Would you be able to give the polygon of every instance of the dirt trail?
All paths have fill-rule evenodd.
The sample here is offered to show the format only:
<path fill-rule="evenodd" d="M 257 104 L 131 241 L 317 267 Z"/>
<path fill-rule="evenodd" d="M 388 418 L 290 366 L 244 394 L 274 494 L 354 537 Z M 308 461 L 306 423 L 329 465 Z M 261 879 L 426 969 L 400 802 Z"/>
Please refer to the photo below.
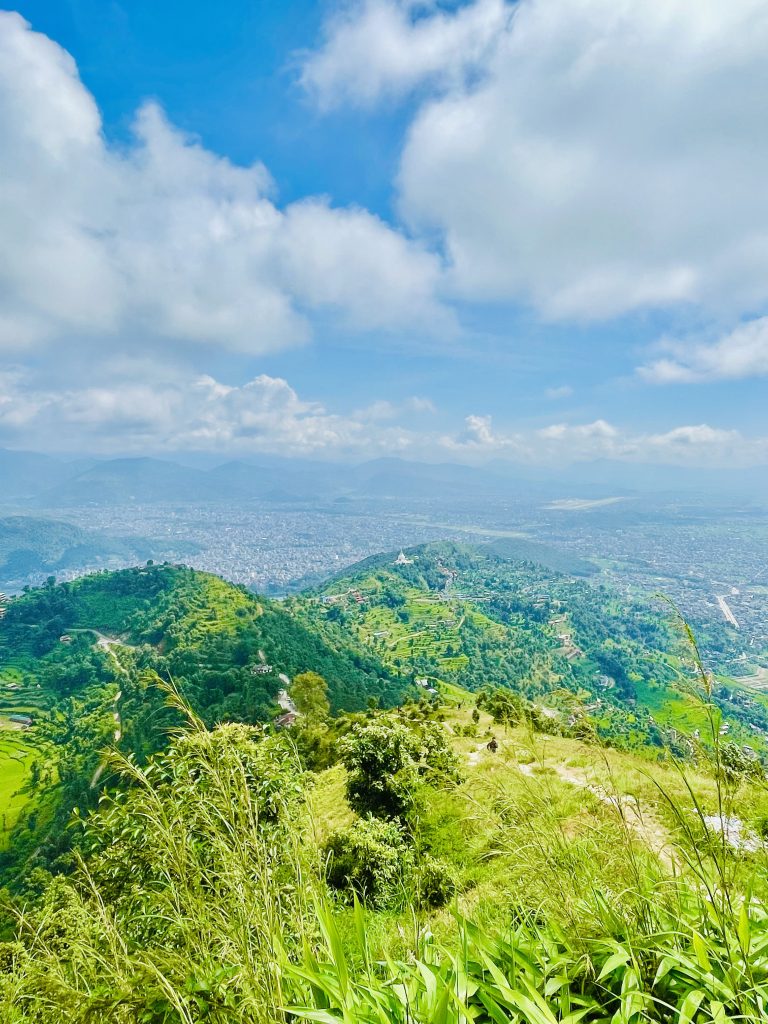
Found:
<path fill-rule="evenodd" d="M 482 753 L 486 748 L 487 744 L 484 742 L 479 744 L 475 750 L 468 753 L 467 758 L 469 764 L 474 766 L 478 764 Z"/>
<path fill-rule="evenodd" d="M 570 765 L 554 764 L 545 766 L 551 768 L 562 782 L 589 791 L 607 806 L 613 808 L 627 827 L 655 853 L 666 867 L 675 868 L 676 862 L 673 852 L 673 846 L 667 831 L 654 813 L 647 808 L 643 808 L 634 796 L 612 793 L 603 786 L 597 783 L 583 770 Z M 544 781 L 537 771 L 537 762 L 517 764 L 518 771 L 528 778 Z M 487 744 L 483 743 L 467 755 L 468 763 L 474 766 L 478 764 Z"/>
<path fill-rule="evenodd" d="M 606 805 L 614 809 L 621 818 L 628 829 L 635 833 L 659 858 L 667 866 L 672 868 L 675 864 L 671 842 L 667 831 L 652 811 L 642 807 L 637 798 L 631 795 L 612 793 L 603 786 L 592 781 L 586 772 L 573 766 L 560 764 L 551 766 L 561 781 L 590 792 Z M 530 777 L 535 777 L 535 769 L 533 765 L 520 765 L 520 770 Z"/>
<path fill-rule="evenodd" d="M 122 664 L 114 647 L 124 647 L 132 650 L 136 647 L 118 638 L 110 637 L 93 628 L 72 628 L 69 633 L 89 633 L 97 638 L 95 646 L 105 651 L 113 662 L 117 671 L 124 676 L 129 677 L 129 673 Z M 122 718 L 119 706 L 123 690 L 119 690 L 113 699 L 113 709 L 112 713 L 114 723 L 113 742 L 118 743 L 122 738 Z M 105 758 L 96 770 L 90 782 L 90 787 L 94 788 L 103 774 L 107 762 Z"/>

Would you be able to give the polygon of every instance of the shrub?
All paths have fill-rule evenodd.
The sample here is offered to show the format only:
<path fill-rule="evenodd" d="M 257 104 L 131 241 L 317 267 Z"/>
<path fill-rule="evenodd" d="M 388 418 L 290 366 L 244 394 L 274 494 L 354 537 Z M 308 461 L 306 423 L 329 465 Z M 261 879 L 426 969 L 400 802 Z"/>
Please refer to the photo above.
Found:
<path fill-rule="evenodd" d="M 356 822 L 348 828 L 335 832 L 326 844 L 327 880 L 332 887 L 350 897 L 354 893 L 361 899 L 380 909 L 390 908 L 401 900 L 407 882 L 413 870 L 413 856 L 405 841 L 401 828 L 392 821 L 384 821 L 370 816 Z"/>
<path fill-rule="evenodd" d="M 361 814 L 370 813 L 380 817 L 404 818 L 413 807 L 415 794 L 421 779 L 453 783 L 459 781 L 458 760 L 447 743 L 444 731 L 434 722 L 421 723 L 411 728 L 390 719 L 381 718 L 369 724 L 355 726 L 339 745 L 341 759 L 348 771 L 347 791 L 350 805 Z"/>
<path fill-rule="evenodd" d="M 426 854 L 419 863 L 416 873 L 416 894 L 421 907 L 436 908 L 444 906 L 452 899 L 455 894 L 457 886 L 456 879 L 450 866 L 444 861 Z"/>
<path fill-rule="evenodd" d="M 359 812 L 394 818 L 404 816 L 413 803 L 413 793 L 419 778 L 418 763 L 421 747 L 413 733 L 403 725 L 382 720 L 363 726 L 357 726 L 340 742 L 340 756 L 348 772 L 348 798 L 352 807 Z"/>

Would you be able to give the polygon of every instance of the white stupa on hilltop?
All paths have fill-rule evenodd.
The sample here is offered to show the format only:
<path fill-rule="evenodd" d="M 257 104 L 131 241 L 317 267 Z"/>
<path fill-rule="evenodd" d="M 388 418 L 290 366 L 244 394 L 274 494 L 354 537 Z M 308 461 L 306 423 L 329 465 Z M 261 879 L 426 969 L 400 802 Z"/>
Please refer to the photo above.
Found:
<path fill-rule="evenodd" d="M 408 565 L 412 564 L 413 560 L 406 557 L 405 552 L 401 549 L 394 563 L 396 565 Z"/>

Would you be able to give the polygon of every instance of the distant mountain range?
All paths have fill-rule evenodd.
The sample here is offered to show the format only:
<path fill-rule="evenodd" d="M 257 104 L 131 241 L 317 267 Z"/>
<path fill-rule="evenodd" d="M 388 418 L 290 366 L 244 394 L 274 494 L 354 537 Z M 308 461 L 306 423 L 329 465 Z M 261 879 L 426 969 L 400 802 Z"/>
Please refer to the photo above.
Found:
<path fill-rule="evenodd" d="M 33 453 L 0 452 L 0 471 L 3 477 L 2 501 L 41 508 L 95 505 L 214 502 L 256 499 L 280 501 L 303 501 L 351 498 L 426 497 L 434 496 L 461 497 L 473 492 L 482 495 L 512 492 L 517 484 L 512 478 L 482 469 L 452 464 L 415 463 L 393 458 L 384 458 L 357 465 L 269 459 L 264 464 L 232 460 L 208 470 L 154 458 L 129 458 L 66 462 Z"/>
<path fill-rule="evenodd" d="M 0 501 L 7 506 L 49 508 L 95 505 L 228 502 L 249 500 L 298 501 L 410 498 L 457 499 L 525 496 L 546 499 L 572 497 L 596 499 L 654 492 L 696 492 L 718 498 L 748 496 L 763 500 L 768 496 L 768 472 L 764 469 L 717 471 L 599 461 L 562 468 L 521 466 L 496 460 L 481 467 L 449 463 L 414 462 L 392 457 L 351 464 L 279 458 L 273 456 L 227 461 L 210 469 L 158 458 L 81 459 L 68 461 L 36 453 L 0 450 Z"/>

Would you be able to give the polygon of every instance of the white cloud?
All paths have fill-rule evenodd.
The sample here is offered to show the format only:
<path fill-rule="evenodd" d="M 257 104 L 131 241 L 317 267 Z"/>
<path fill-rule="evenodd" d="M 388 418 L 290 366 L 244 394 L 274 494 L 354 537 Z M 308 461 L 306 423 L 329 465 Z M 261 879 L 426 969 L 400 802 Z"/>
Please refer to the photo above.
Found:
<path fill-rule="evenodd" d="M 410 87 L 430 85 L 407 134 L 399 178 L 402 210 L 414 228 L 442 238 L 456 293 L 471 299 L 524 301 L 549 318 L 608 318 L 641 308 L 693 304 L 707 310 L 739 315 L 768 302 L 768 135 L 759 129 L 768 116 L 768 7 L 760 0 L 667 0 L 663 4 L 628 0 L 522 0 L 502 6 L 476 0 L 449 13 L 427 3 L 414 18 L 415 5 L 395 0 L 375 0 L 357 5 L 332 25 L 325 46 L 305 67 L 305 82 L 327 102 L 356 96 L 368 101 Z"/>
<path fill-rule="evenodd" d="M 19 15 L 0 12 L 0 293 L 0 347 L 19 348 L 40 342 L 79 336 L 153 338 L 217 344 L 252 354 L 300 343 L 309 336 L 312 312 L 330 310 L 339 325 L 358 331 L 449 330 L 453 321 L 435 296 L 442 276 L 439 259 L 362 209 L 336 209 L 320 198 L 279 208 L 272 199 L 272 184 L 264 166 L 236 167 L 172 127 L 156 104 L 144 104 L 135 119 L 133 139 L 125 148 L 105 143 L 98 108 L 79 78 L 72 58 L 54 42 L 31 30 Z"/>
<path fill-rule="evenodd" d="M 672 354 L 654 361 L 638 369 L 638 373 L 646 380 L 656 383 L 686 383 L 716 380 L 736 379 L 768 375 L 768 317 L 763 317 L 742 324 L 713 344 L 684 343 L 667 340 L 661 346 Z"/>
<path fill-rule="evenodd" d="M 552 424 L 534 431 L 506 433 L 494 430 L 490 417 L 473 415 L 466 418 L 464 431 L 457 437 L 443 436 L 440 441 L 443 448 L 462 458 L 478 459 L 496 456 L 537 464 L 562 464 L 603 459 L 627 462 L 712 467 L 731 467 L 764 464 L 768 459 L 768 437 L 745 438 L 739 431 L 715 428 L 705 424 L 680 426 L 661 433 L 640 433 L 624 430 L 601 419 L 585 424 Z"/>
<path fill-rule="evenodd" d="M 545 397 L 551 400 L 556 400 L 570 397 L 573 393 L 573 388 L 569 385 L 561 385 L 557 386 L 551 386 L 545 390 Z"/>
<path fill-rule="evenodd" d="M 225 385 L 209 376 L 193 377 L 172 374 L 148 382 L 146 375 L 135 375 L 79 388 L 55 389 L 36 386 L 20 372 L 0 374 L 0 440 L 63 450 L 85 450 L 104 453 L 191 450 L 235 453 L 274 452 L 286 455 L 389 453 L 407 451 L 419 438 L 396 423 L 383 427 L 380 419 L 393 419 L 411 406 L 407 401 L 401 409 L 387 406 L 385 417 L 377 406 L 346 416 L 330 412 L 320 403 L 303 400 L 285 380 L 263 374 L 240 386 Z"/>
<path fill-rule="evenodd" d="M 768 437 L 745 437 L 736 430 L 721 429 L 705 424 L 679 426 L 664 432 L 634 432 L 600 419 L 586 423 L 554 423 L 538 429 L 514 430 L 496 429 L 489 415 L 467 415 L 461 432 L 446 435 L 414 417 L 436 412 L 430 401 L 415 396 L 397 404 L 382 400 L 345 415 L 316 402 L 301 397 L 284 379 L 263 374 L 235 387 L 208 376 L 191 376 L 168 367 L 151 377 L 143 372 L 142 362 L 127 362 L 121 367 L 109 365 L 94 368 L 98 383 L 57 389 L 38 384 L 23 370 L 0 372 L 0 444 L 63 451 L 86 451 L 104 454 L 192 451 L 237 454 L 274 453 L 283 455 L 358 458 L 386 455 L 433 459 L 447 455 L 462 462 L 483 462 L 494 456 L 521 463 L 560 465 L 598 459 L 693 466 L 724 467 L 759 465 L 768 463 Z"/>
<path fill-rule="evenodd" d="M 510 16 L 510 9 L 503 0 L 479 0 L 450 14 L 420 0 L 367 0 L 356 7 L 346 7 L 337 12 L 326 27 L 326 37 L 322 47 L 304 59 L 300 81 L 324 109 L 343 103 L 366 107 L 385 97 L 398 97 L 432 76 L 444 86 L 458 83 L 487 59 L 496 35 Z"/>
<path fill-rule="evenodd" d="M 404 415 L 413 414 L 419 415 L 428 414 L 435 414 L 437 410 L 434 404 L 430 399 L 418 396 L 412 396 L 399 403 L 395 403 L 385 400 L 377 400 L 370 405 L 355 412 L 354 416 L 360 420 L 373 422 L 391 420 Z"/>

